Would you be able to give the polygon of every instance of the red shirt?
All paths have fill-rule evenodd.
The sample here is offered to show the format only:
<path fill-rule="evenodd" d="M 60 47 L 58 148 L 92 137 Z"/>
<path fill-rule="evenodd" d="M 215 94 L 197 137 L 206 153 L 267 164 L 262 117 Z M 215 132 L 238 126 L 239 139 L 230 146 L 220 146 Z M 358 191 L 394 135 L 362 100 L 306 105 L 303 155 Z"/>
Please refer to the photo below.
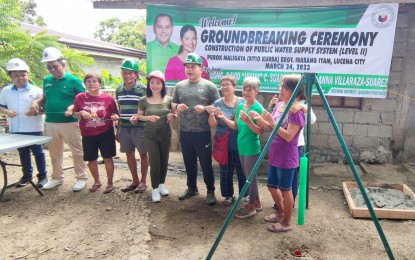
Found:
<path fill-rule="evenodd" d="M 85 92 L 86 93 L 81 93 L 76 96 L 74 102 L 73 112 L 78 112 L 83 110 L 91 114 L 92 119 L 88 120 L 81 119 L 79 122 L 81 133 L 84 136 L 95 136 L 103 133 L 107 131 L 112 127 L 113 127 L 113 123 L 111 119 L 111 115 L 118 114 L 118 110 L 114 98 L 106 93 L 102 93 L 98 96 L 92 96 Z"/>

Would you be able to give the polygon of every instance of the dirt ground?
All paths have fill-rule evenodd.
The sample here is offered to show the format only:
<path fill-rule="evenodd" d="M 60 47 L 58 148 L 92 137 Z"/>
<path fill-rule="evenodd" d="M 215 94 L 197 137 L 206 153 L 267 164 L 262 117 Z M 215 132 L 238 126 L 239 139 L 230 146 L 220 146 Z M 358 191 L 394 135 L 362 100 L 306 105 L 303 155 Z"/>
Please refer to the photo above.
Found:
<path fill-rule="evenodd" d="M 102 189 L 95 193 L 91 193 L 86 189 L 76 193 L 71 190 L 75 181 L 72 169 L 65 170 L 65 184 L 54 190 L 44 191 L 45 197 L 40 197 L 32 187 L 14 188 L 6 190 L 6 197 L 9 201 L 0 203 L 0 259 L 206 259 L 231 208 L 223 206 L 219 186 L 219 178 L 216 178 L 218 205 L 208 206 L 205 201 L 206 191 L 202 176 L 198 177 L 200 195 L 184 201 L 178 201 L 177 196 L 186 189 L 186 178 L 180 153 L 171 153 L 169 173 L 166 184 L 170 191 L 170 196 L 162 198 L 160 203 L 152 203 L 150 199 L 152 189 L 148 188 L 144 194 L 122 193 L 119 189 L 129 184 L 131 178 L 123 156 L 115 160 L 116 164 L 116 190 L 109 194 L 102 194 Z M 322 164 L 313 166 L 310 181 L 309 205 L 304 226 L 297 226 L 297 211 L 293 217 L 294 231 L 278 234 L 271 233 L 266 229 L 268 225 L 263 219 L 266 215 L 273 213 L 271 198 L 262 180 L 260 187 L 260 195 L 265 209 L 250 219 L 240 220 L 233 217 L 213 255 L 212 259 L 295 259 L 291 252 L 298 250 L 304 254 L 303 259 L 389 259 L 373 222 L 368 219 L 352 219 L 341 186 L 341 181 L 354 181 L 353 175 L 345 165 Z M 415 222 L 410 220 L 385 220 L 380 222 L 391 249 L 396 259 L 414 259 L 415 251 Z M 402 166 L 387 165 L 365 166 L 365 173 L 361 173 L 363 180 L 374 182 L 405 183 L 415 190 L 415 175 Z M 19 167 L 8 167 L 10 181 L 17 181 L 21 175 Z M 18 163 L 17 153 L 2 155 L 3 160 L 12 163 Z M 100 164 L 100 170 L 102 181 L 106 180 L 104 168 Z M 69 152 L 66 157 L 65 165 L 72 165 Z M 92 176 L 88 182 L 87 187 L 92 186 Z M 50 162 L 47 169 L 51 169 Z M 150 179 L 147 182 L 150 187 Z"/>

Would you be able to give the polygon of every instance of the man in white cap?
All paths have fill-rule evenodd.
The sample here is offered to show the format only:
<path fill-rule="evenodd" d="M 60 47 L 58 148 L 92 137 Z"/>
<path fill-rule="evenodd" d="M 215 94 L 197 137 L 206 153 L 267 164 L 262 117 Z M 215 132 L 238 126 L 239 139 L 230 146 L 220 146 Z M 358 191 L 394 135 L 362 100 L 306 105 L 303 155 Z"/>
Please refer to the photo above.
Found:
<path fill-rule="evenodd" d="M 43 187 L 44 190 L 51 189 L 62 184 L 64 179 L 63 166 L 63 162 L 64 142 L 71 148 L 74 170 L 76 175 L 77 181 L 73 188 L 73 191 L 79 191 L 85 188 L 87 177 L 86 168 L 86 164 L 83 160 L 83 151 L 80 130 L 78 124 L 78 119 L 71 116 L 65 116 L 65 112 L 69 106 L 73 105 L 74 101 L 76 95 L 85 91 L 82 81 L 73 75 L 65 71 L 66 60 L 58 49 L 52 47 L 48 47 L 43 51 L 42 62 L 46 62 L 47 68 L 51 74 L 44 79 L 43 86 L 43 93 L 42 97 L 32 103 L 32 110 L 35 114 L 39 113 L 39 107 L 45 103 L 46 125 L 46 135 L 54 138 L 48 145 L 50 155 L 53 169 L 52 177 Z"/>
<path fill-rule="evenodd" d="M 0 112 L 6 115 L 9 119 L 10 125 L 9 132 L 15 134 L 19 134 L 41 136 L 44 130 L 43 115 L 31 116 L 30 110 L 31 103 L 42 96 L 42 89 L 34 85 L 29 83 L 29 67 L 24 61 L 18 58 L 12 58 L 7 64 L 6 68 L 13 83 L 8 86 L 4 87 L 0 94 Z M 37 186 L 42 187 L 47 181 L 47 174 L 45 156 L 42 145 L 35 144 L 18 149 L 20 160 L 22 167 L 23 175 L 15 187 L 23 187 L 33 180 L 33 168 L 31 160 L 31 152 L 34 156 L 38 172 L 37 176 L 38 180 Z"/>

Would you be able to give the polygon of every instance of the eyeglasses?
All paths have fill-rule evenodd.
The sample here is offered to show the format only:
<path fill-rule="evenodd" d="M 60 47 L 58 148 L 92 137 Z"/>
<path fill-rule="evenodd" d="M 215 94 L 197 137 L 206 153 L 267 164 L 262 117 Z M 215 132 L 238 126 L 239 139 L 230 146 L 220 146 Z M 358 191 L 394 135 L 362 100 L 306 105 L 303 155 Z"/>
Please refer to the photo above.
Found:
<path fill-rule="evenodd" d="M 47 66 L 47 68 L 49 71 L 52 70 L 57 70 L 59 67 L 59 65 L 50 65 L 52 66 Z"/>
<path fill-rule="evenodd" d="M 96 84 L 100 82 L 97 80 L 87 80 L 86 79 L 85 84 Z"/>
<path fill-rule="evenodd" d="M 229 88 L 233 86 L 230 84 L 221 84 L 221 88 Z"/>

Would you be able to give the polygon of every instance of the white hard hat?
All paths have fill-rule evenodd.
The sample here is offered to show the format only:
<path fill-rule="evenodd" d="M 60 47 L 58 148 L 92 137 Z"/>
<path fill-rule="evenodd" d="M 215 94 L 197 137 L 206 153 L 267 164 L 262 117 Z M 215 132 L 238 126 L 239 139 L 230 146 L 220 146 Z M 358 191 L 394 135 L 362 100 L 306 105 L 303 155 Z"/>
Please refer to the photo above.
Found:
<path fill-rule="evenodd" d="M 43 52 L 42 56 L 42 60 L 41 62 L 55 61 L 61 59 L 63 59 L 63 56 L 61 52 L 57 49 L 53 47 L 47 47 Z"/>
<path fill-rule="evenodd" d="M 6 69 L 8 70 L 6 71 L 29 71 L 29 68 L 27 64 L 22 60 L 18 58 L 14 58 L 9 61 L 8 61 Z"/>

